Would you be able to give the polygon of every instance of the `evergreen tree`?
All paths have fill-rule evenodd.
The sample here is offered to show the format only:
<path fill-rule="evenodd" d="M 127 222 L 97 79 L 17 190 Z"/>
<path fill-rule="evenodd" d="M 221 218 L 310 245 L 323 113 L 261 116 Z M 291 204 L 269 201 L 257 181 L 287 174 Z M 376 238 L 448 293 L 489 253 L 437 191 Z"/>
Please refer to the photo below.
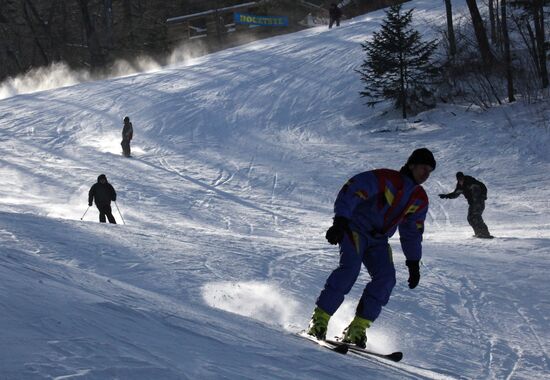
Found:
<path fill-rule="evenodd" d="M 430 86 L 434 81 L 437 71 L 430 59 L 436 47 L 437 41 L 422 42 L 419 32 L 410 26 L 412 19 L 412 9 L 403 14 L 401 4 L 392 6 L 387 12 L 380 31 L 373 33 L 373 39 L 362 44 L 367 56 L 358 72 L 361 74 L 361 79 L 365 84 L 365 90 L 360 92 L 361 96 L 370 98 L 366 105 L 372 106 L 386 99 L 395 100 L 395 107 L 402 109 L 403 118 L 407 118 L 407 111 L 421 105 L 426 105 L 424 99 L 431 95 Z"/>

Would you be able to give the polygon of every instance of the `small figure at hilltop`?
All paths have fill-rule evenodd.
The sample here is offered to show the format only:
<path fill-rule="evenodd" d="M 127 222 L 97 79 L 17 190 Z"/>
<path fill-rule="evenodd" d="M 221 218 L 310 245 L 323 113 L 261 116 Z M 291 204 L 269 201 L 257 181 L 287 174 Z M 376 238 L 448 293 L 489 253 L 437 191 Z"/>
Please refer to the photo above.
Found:
<path fill-rule="evenodd" d="M 90 208 L 94 199 L 95 199 L 95 204 L 99 211 L 99 219 L 100 223 L 105 223 L 107 216 L 109 223 L 116 224 L 115 218 L 112 214 L 111 206 L 110 205 L 111 201 L 116 201 L 116 192 L 112 185 L 108 182 L 106 177 L 103 173 L 97 177 L 97 182 L 90 188 L 88 202 Z"/>
<path fill-rule="evenodd" d="M 342 12 L 340 8 L 338 7 L 336 3 L 331 3 L 330 7 L 329 8 L 329 29 L 331 29 L 332 28 L 334 23 L 336 23 L 336 26 L 340 26 L 340 20 L 342 16 Z"/>

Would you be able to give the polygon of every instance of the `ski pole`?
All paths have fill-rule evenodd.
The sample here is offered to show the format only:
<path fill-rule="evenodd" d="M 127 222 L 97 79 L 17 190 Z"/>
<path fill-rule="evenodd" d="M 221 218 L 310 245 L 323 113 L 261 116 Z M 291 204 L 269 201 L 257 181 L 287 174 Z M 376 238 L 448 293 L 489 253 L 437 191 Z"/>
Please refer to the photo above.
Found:
<path fill-rule="evenodd" d="M 117 203 L 115 202 L 117 201 L 114 202 L 116 206 L 119 213 L 119 215 L 120 215 L 124 225 L 125 225 L 125 222 L 123 217 L 121 213 Z"/>
<path fill-rule="evenodd" d="M 88 211 L 90 207 L 89 205 L 88 207 L 83 215 L 80 219 L 81 220 L 83 220 L 84 217 Z"/>

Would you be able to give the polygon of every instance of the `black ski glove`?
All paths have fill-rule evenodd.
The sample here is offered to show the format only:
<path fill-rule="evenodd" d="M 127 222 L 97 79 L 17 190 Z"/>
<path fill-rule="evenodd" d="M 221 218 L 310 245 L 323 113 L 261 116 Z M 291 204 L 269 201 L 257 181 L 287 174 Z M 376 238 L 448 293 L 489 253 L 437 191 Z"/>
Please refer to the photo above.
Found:
<path fill-rule="evenodd" d="M 414 289 L 418 284 L 420 279 L 419 260 L 406 260 L 406 266 L 408 267 L 409 273 L 409 277 L 408 281 L 409 287 L 410 289 Z"/>
<path fill-rule="evenodd" d="M 442 199 L 447 199 L 448 197 L 448 195 L 446 194 L 439 194 L 439 197 Z"/>
<path fill-rule="evenodd" d="M 329 243 L 335 245 L 341 242 L 344 236 L 345 232 L 348 228 L 348 224 L 349 222 L 347 218 L 343 217 L 336 216 L 334 218 L 333 225 L 327 230 L 326 234 L 326 238 Z"/>

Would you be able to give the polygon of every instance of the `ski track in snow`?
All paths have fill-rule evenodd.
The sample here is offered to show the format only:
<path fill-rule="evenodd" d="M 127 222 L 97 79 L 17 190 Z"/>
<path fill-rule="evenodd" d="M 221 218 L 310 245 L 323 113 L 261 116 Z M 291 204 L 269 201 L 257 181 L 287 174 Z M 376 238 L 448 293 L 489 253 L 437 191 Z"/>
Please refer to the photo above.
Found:
<path fill-rule="evenodd" d="M 204 57 L 187 66 L 19 96 L 0 101 L 0 230 L 0 322 L 4 331 L 0 348 L 0 379 L 84 378 L 89 379 L 222 379 L 345 379 L 367 377 L 375 379 L 544 379 L 550 373 L 548 317 L 550 211 L 548 102 L 528 105 L 521 102 L 484 111 L 448 104 L 414 117 L 415 122 L 399 120 L 397 113 L 367 108 L 357 94 L 362 87 L 354 70 L 364 57 L 359 44 L 379 27 L 382 11 L 344 22 L 336 29 L 317 28 L 260 41 Z M 421 283 L 414 291 L 406 287 L 407 273 L 397 235 L 391 240 L 398 281 L 389 304 L 368 333 L 370 347 L 381 352 L 404 351 L 404 361 L 396 364 L 333 354 L 291 336 L 306 326 L 319 291 L 338 261 L 338 250 L 323 240 L 331 221 L 334 198 L 345 181 L 354 174 L 377 167 L 399 168 L 413 149 L 422 146 L 433 149 L 439 165 L 425 185 L 431 203 L 426 225 Z M 452 191 L 459 170 L 483 180 L 490 190 L 484 217 L 496 240 L 475 240 L 466 221 L 466 200 L 440 200 L 436 194 Z M 103 172 L 118 191 L 117 204 L 127 225 L 113 206 L 118 225 L 99 225 L 95 206 L 86 213 L 88 189 Z M 364 272 L 329 325 L 329 337 L 340 333 L 352 317 L 368 275 Z M 418 22 L 429 35 L 432 23 L 444 21 L 443 4 L 417 0 L 406 5 L 417 9 Z M 120 157 L 121 119 L 129 114 L 136 130 L 132 158 Z M 453 8 L 465 9 L 461 0 Z"/>

